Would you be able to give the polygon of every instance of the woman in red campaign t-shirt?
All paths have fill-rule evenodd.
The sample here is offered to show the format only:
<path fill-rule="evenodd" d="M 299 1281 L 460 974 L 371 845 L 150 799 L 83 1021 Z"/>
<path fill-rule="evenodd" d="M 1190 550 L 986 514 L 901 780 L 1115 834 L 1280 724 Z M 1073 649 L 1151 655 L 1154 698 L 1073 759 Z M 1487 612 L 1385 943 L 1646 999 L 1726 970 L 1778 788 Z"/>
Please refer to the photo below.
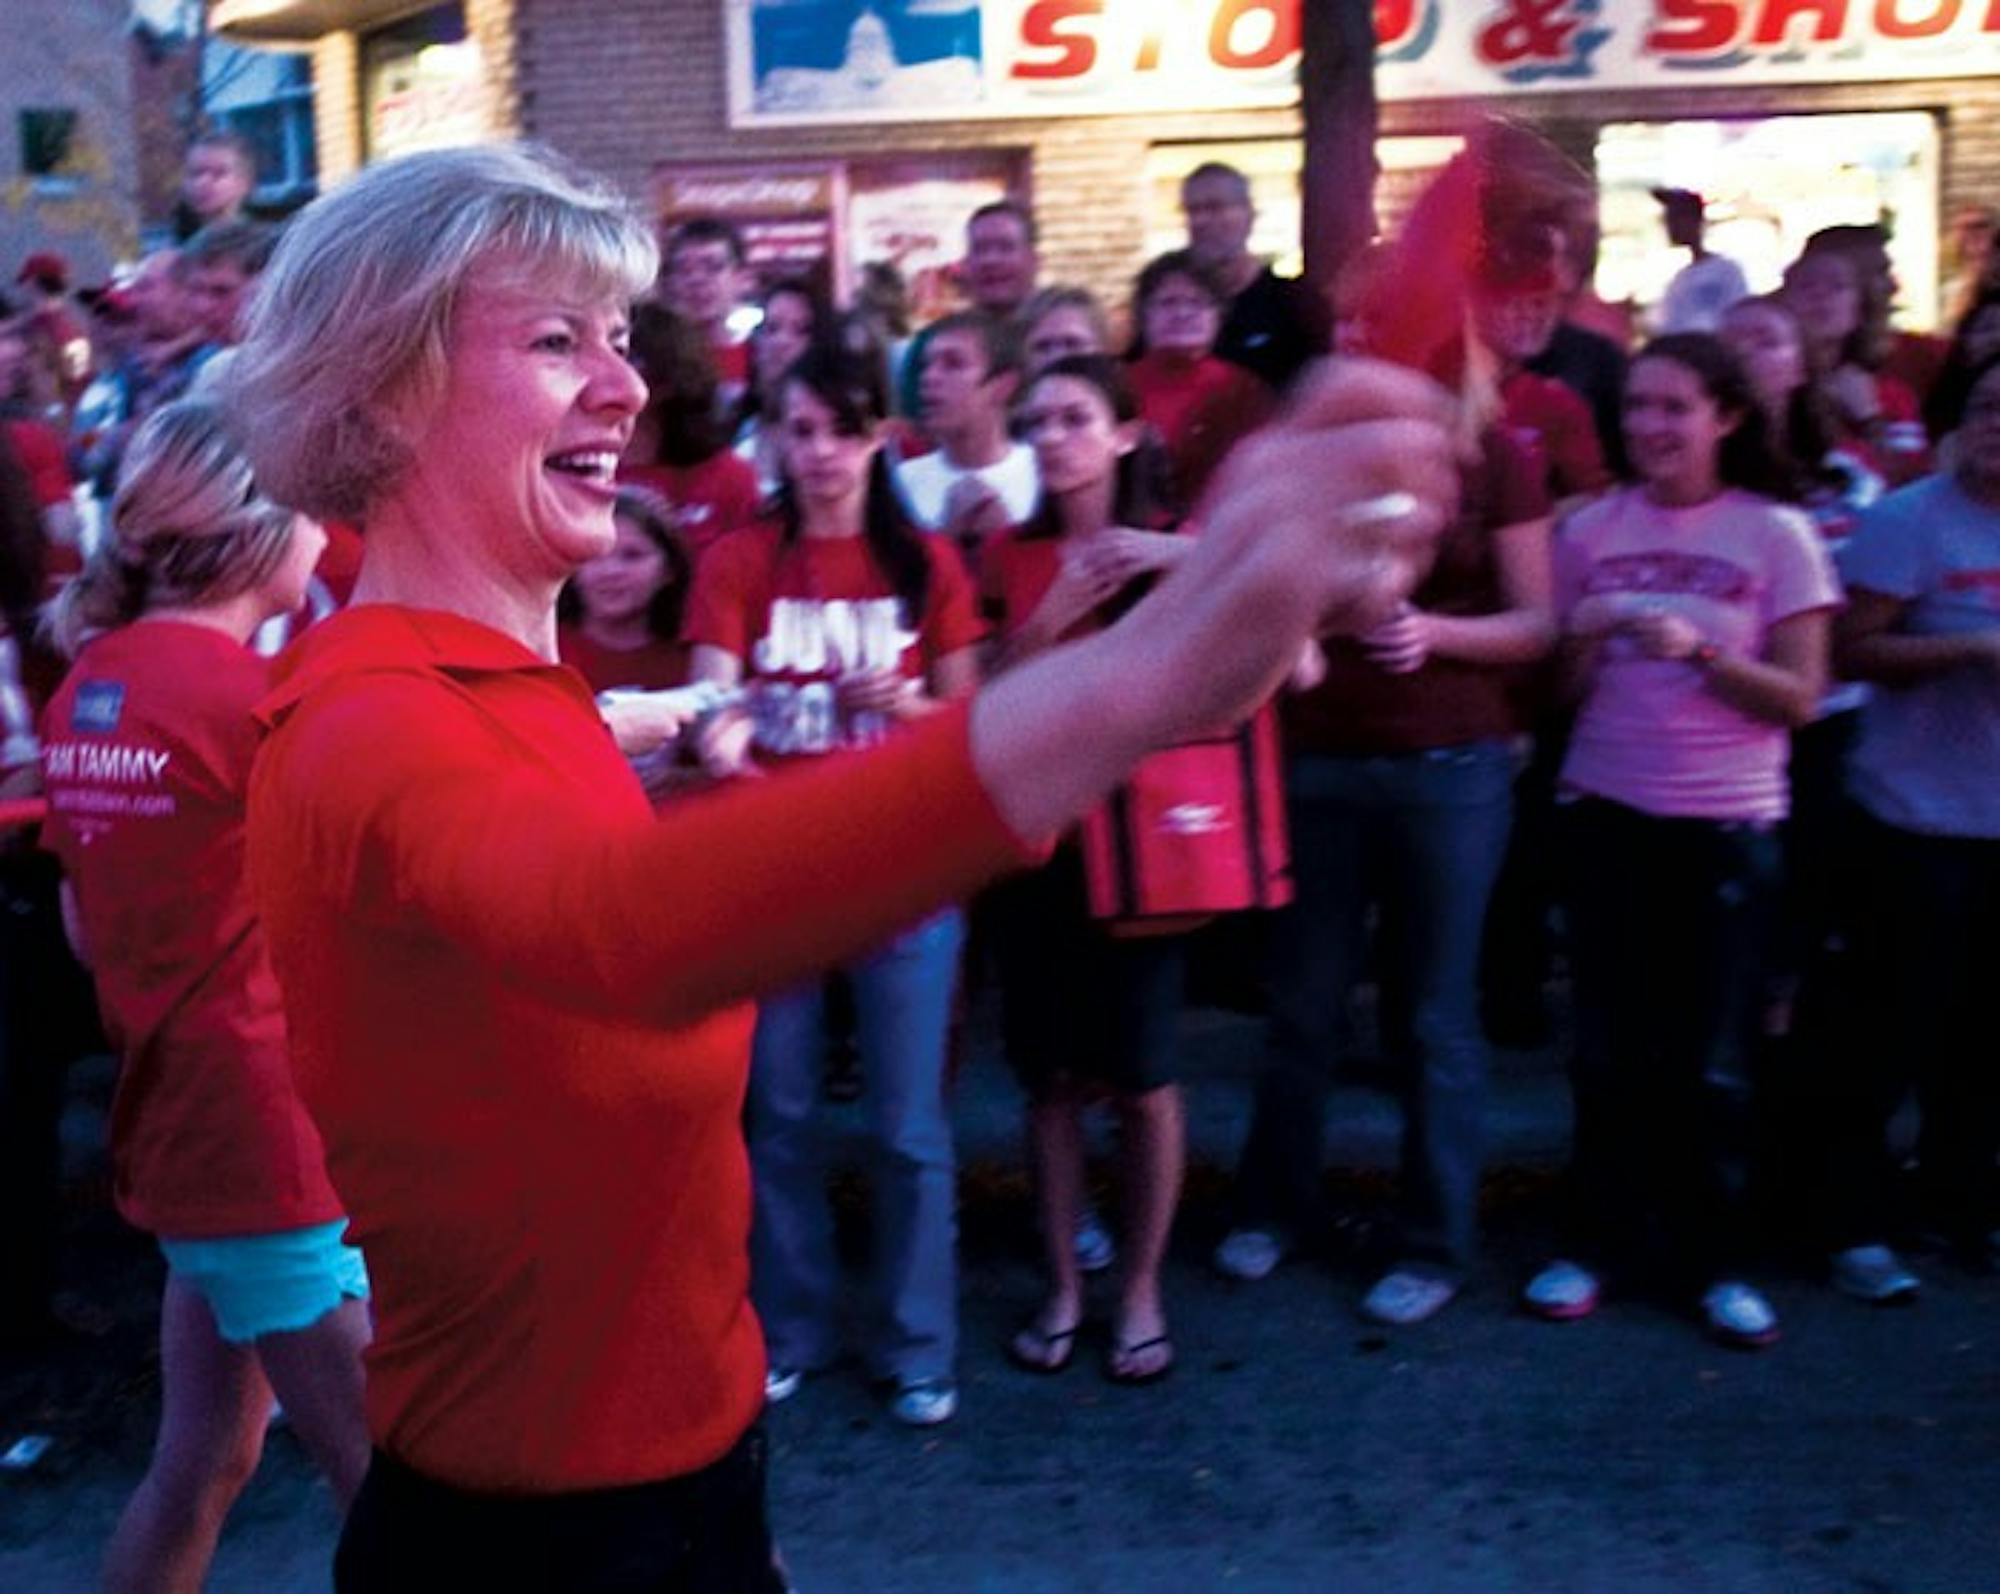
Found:
<path fill-rule="evenodd" d="M 576 669 L 597 693 L 618 689 L 663 690 L 685 684 L 689 671 L 688 647 L 681 634 L 692 578 L 692 562 L 651 495 L 629 487 L 619 492 L 615 513 L 616 541 L 610 551 L 584 564 L 565 588 L 559 607 L 558 645 L 562 661 Z"/>
<path fill-rule="evenodd" d="M 888 401 L 879 363 L 820 347 L 792 366 L 779 396 L 785 472 L 774 523 L 738 533 L 715 548 L 700 569 L 689 627 L 696 679 L 751 687 L 755 754 L 773 767 L 877 743 L 977 686 L 976 648 L 983 636 L 968 575 L 949 540 L 917 533 L 903 517 L 880 451 Z M 955 908 L 915 925 L 847 969 L 876 1161 L 872 1195 L 876 1236 L 861 1353 L 869 1375 L 890 1385 L 892 1415 L 915 1426 L 944 1422 L 956 1411 L 957 1306 L 954 1154 L 943 1081 L 947 1033 L 964 930 Z M 837 1267 L 825 1177 L 821 1079 L 825 1049 L 824 983 L 815 981 L 760 1003 L 745 1118 L 754 1183 L 751 1287 L 768 1345 L 767 1397 L 779 1401 L 837 1358 Z"/>
<path fill-rule="evenodd" d="M 1271 417 L 1277 402 L 1268 385 L 1241 367 L 1215 355 L 1214 350 L 1230 300 L 1219 280 L 1187 251 L 1176 251 L 1153 260 L 1138 276 L 1134 292 L 1140 351 L 1131 362 L 1129 377 L 1141 413 L 1165 441 L 1178 506 L 1191 508 L 1231 448 Z"/>
<path fill-rule="evenodd" d="M 42 766 L 50 810 L 43 841 L 64 865 L 64 919 L 96 982 L 106 1028 L 123 1058 L 110 1131 L 119 1211 L 158 1240 L 169 1266 L 162 1310 L 163 1424 L 151 1465 L 121 1520 L 107 1555 L 108 1588 L 198 1587 L 224 1518 L 259 1452 L 274 1392 L 344 1505 L 358 1488 L 368 1460 L 360 1355 L 368 1336 L 366 1276 L 325 1170 L 322 1144 L 292 1086 L 283 1010 L 245 878 L 245 794 L 258 734 L 252 712 L 269 687 L 267 667 L 246 645 L 257 625 L 297 606 L 324 541 L 317 525 L 265 499 L 213 406 L 185 400 L 157 411 L 137 433 L 123 465 L 107 543 L 57 602 L 56 631 L 66 651 L 88 639 L 44 716 Z"/>
<path fill-rule="evenodd" d="M 764 497 L 753 470 L 730 449 L 727 427 L 719 409 L 719 382 L 712 349 L 699 328 L 659 306 L 642 304 L 634 310 L 630 358 L 649 386 L 649 399 L 618 468 L 619 479 L 652 491 L 666 506 L 669 522 L 695 559 L 724 535 L 752 521 Z"/>
<path fill-rule="evenodd" d="M 1048 1295 L 1008 1346 L 1014 1360 L 1036 1372 L 1056 1372 L 1069 1362 L 1084 1309 L 1076 1240 L 1086 1190 L 1082 1109 L 1108 1091 L 1119 1118 L 1131 1183 L 1123 1205 L 1130 1226 L 1120 1250 L 1121 1289 L 1106 1372 L 1114 1381 L 1147 1382 L 1164 1375 L 1173 1364 L 1159 1278 L 1181 1185 L 1184 1154 L 1183 1100 L 1173 1070 L 1183 986 L 1186 936 L 1112 937 L 1088 915 L 1080 853 L 1066 842 L 1044 868 L 995 888 L 1006 1052 L 1027 1090 Z M 1157 521 L 1141 501 L 1156 476 L 1137 450 L 1142 427 L 1136 402 L 1116 363 L 1099 354 L 1054 360 L 1022 396 L 1020 428 L 1035 449 L 1046 495 L 1038 523 L 991 546 L 986 569 L 1004 624 L 1006 668 L 1101 624 L 1101 613 L 1141 579 L 1177 564 L 1193 540 L 1141 528 Z"/>

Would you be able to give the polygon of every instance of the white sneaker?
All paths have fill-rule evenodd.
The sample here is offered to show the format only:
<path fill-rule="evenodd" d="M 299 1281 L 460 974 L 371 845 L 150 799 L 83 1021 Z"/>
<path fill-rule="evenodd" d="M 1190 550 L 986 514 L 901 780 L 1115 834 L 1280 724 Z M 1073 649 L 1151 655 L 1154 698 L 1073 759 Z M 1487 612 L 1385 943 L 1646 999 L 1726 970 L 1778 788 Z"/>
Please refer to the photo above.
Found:
<path fill-rule="evenodd" d="M 1079 1218 L 1074 1239 L 1074 1253 L 1078 1268 L 1085 1273 L 1104 1272 L 1115 1264 L 1117 1256 L 1116 1242 L 1093 1207 L 1086 1207 Z"/>
<path fill-rule="evenodd" d="M 1389 1326 L 1414 1326 L 1434 1316 L 1455 1298 L 1461 1288 L 1455 1281 L 1435 1273 L 1398 1268 L 1382 1276 L 1366 1294 L 1360 1304 L 1361 1314 L 1374 1322 Z"/>
<path fill-rule="evenodd" d="M 1244 1282 L 1256 1282 L 1268 1277 L 1288 1254 L 1289 1246 L 1285 1239 L 1274 1231 L 1255 1228 L 1241 1228 L 1229 1231 L 1213 1253 L 1213 1265 L 1226 1276 Z"/>
<path fill-rule="evenodd" d="M 948 1421 L 957 1413 L 958 1397 L 955 1382 L 940 1378 L 913 1381 L 899 1386 L 891 1399 L 889 1409 L 892 1416 L 903 1424 L 916 1427 L 936 1426 Z"/>
<path fill-rule="evenodd" d="M 1876 1244 L 1855 1247 L 1835 1253 L 1830 1262 L 1832 1282 L 1838 1290 L 1856 1299 L 1873 1304 L 1899 1304 L 1915 1301 L 1920 1289 L 1920 1282 L 1889 1246 Z"/>
<path fill-rule="evenodd" d="M 1584 1267 L 1566 1260 L 1558 1260 L 1543 1267 L 1529 1282 L 1522 1293 L 1522 1304 L 1531 1314 L 1550 1321 L 1569 1321 L 1586 1317 L 1596 1310 L 1600 1299 L 1600 1285 L 1596 1276 Z"/>
<path fill-rule="evenodd" d="M 802 1385 L 804 1374 L 801 1369 L 772 1363 L 767 1368 L 764 1384 L 766 1402 L 773 1405 L 784 1402 L 796 1394 Z"/>
<path fill-rule="evenodd" d="M 1711 1287 L 1701 1299 L 1703 1317 L 1709 1332 L 1722 1343 L 1737 1348 L 1756 1349 L 1775 1343 L 1780 1336 L 1777 1316 L 1767 1299 L 1757 1290 L 1739 1281 L 1722 1281 Z"/>

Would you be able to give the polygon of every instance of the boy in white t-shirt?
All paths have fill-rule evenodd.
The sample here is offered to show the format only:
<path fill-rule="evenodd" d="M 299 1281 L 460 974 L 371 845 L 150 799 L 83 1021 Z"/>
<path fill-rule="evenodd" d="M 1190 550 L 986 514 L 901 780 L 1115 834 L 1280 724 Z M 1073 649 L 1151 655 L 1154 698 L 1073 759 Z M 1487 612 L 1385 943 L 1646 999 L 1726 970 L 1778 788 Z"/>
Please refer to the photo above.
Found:
<path fill-rule="evenodd" d="M 896 484 L 913 522 L 926 529 L 946 533 L 971 551 L 988 538 L 1028 521 L 1040 500 L 1040 482 L 1032 448 L 1011 438 L 1007 416 L 1020 379 L 1019 345 L 1008 325 L 974 311 L 946 317 L 933 326 L 923 348 L 919 387 L 922 422 L 938 446 L 934 452 L 903 461 L 896 468 Z"/>

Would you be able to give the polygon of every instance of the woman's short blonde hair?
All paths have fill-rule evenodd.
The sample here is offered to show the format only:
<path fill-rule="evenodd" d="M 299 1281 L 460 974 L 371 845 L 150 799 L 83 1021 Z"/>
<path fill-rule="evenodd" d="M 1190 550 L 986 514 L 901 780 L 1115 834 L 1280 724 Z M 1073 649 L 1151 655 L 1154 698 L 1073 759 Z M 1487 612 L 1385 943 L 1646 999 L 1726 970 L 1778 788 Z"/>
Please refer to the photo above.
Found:
<path fill-rule="evenodd" d="M 256 289 L 227 381 L 228 401 L 241 419 L 259 477 L 276 497 L 320 519 L 362 520 L 370 503 L 399 478 L 415 450 L 415 430 L 427 421 L 445 386 L 452 315 L 469 277 L 486 264 L 501 262 L 580 297 L 630 299 L 646 291 L 658 272 L 654 235 L 627 198 L 535 145 L 487 145 L 415 154 L 368 169 L 294 218 Z"/>

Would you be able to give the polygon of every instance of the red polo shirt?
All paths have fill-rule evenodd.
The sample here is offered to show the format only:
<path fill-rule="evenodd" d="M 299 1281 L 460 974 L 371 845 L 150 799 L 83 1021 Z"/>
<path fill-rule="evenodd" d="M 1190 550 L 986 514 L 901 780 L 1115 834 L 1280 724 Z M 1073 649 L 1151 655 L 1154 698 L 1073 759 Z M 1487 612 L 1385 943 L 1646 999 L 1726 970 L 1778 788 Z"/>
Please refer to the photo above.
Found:
<path fill-rule="evenodd" d="M 755 995 L 838 963 L 1027 859 L 974 776 L 963 709 L 942 713 L 865 756 L 836 756 L 654 811 L 600 722 L 582 679 L 483 626 L 451 615 L 371 604 L 319 625 L 281 660 L 250 796 L 250 868 L 292 1021 L 295 1069 L 372 1273 L 378 1326 L 368 1357 L 368 1417 L 375 1442 L 427 1475 L 470 1488 L 541 1493 L 676 1477 L 726 1453 L 762 1407 L 762 1342 L 747 1296 L 748 1171 L 740 1127 Z"/>

